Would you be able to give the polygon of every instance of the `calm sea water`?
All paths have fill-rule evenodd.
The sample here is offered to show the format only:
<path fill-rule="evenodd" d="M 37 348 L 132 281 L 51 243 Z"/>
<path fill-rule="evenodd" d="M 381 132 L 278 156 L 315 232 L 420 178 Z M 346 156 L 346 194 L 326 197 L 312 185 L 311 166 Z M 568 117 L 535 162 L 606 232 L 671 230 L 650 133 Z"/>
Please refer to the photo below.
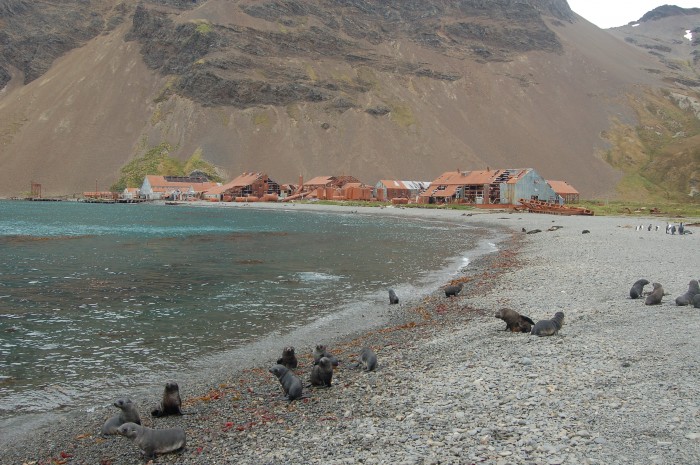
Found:
<path fill-rule="evenodd" d="M 474 247 L 478 233 L 464 225 L 364 215 L 242 208 L 203 208 L 184 206 L 57 203 L 2 201 L 0 205 L 0 417 L 63 408 L 102 395 L 98 386 L 128 387 L 143 381 L 144 375 L 168 371 L 204 355 L 240 346 L 275 332 L 283 333 L 365 299 L 387 300 L 386 289 L 392 286 L 411 293 L 429 281 L 434 270 L 443 269 Z"/>

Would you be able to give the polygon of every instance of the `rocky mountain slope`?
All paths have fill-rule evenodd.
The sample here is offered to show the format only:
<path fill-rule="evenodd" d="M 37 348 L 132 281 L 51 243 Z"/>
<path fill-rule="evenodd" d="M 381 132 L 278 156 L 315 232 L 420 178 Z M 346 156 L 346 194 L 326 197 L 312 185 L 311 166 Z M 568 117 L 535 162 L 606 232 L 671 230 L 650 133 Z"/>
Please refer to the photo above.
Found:
<path fill-rule="evenodd" d="M 614 35 L 658 61 L 663 79 L 662 92 L 632 100 L 631 105 L 636 111 L 639 124 L 632 132 L 629 127 L 623 128 L 624 136 L 620 133 L 620 127 L 613 130 L 617 142 L 607 154 L 610 162 L 628 173 L 626 180 L 639 191 L 656 191 L 667 198 L 677 191 L 696 197 L 700 196 L 700 126 L 697 121 L 700 116 L 700 32 L 700 8 L 686 9 L 671 5 L 664 5 L 646 13 L 643 17 L 624 26 L 608 30 Z M 652 182 L 653 187 L 644 185 Z"/>
<path fill-rule="evenodd" d="M 197 151 L 231 177 L 245 171 L 264 171 L 280 183 L 318 175 L 351 174 L 370 184 L 381 178 L 431 180 L 445 170 L 532 166 L 547 178 L 569 180 L 587 197 L 627 196 L 624 181 L 647 166 L 639 163 L 630 168 L 615 153 L 619 133 L 639 127 L 641 117 L 634 99 L 648 100 L 662 95 L 661 89 L 695 99 L 692 70 L 673 70 L 648 53 L 593 26 L 572 12 L 565 0 L 394 0 L 192 0 L 75 0 L 55 1 L 0 0 L 0 165 L 3 171 L 0 195 L 21 195 L 32 181 L 41 182 L 46 194 L 67 194 L 111 186 L 124 163 L 165 141 L 174 147 L 173 154 L 184 161 Z M 685 195 L 691 187 L 686 183 L 673 192 Z M 649 181 L 650 193 L 659 190 L 656 181 Z"/>

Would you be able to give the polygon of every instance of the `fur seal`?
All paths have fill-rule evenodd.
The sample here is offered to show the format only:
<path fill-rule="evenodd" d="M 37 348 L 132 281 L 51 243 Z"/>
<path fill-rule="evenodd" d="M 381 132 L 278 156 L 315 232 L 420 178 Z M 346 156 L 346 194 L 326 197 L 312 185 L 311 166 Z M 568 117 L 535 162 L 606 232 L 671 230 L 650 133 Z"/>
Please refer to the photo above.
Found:
<path fill-rule="evenodd" d="M 333 367 L 330 359 L 326 357 L 321 357 L 317 364 L 312 367 L 310 378 L 312 386 L 321 386 L 328 387 L 332 386 Z"/>
<path fill-rule="evenodd" d="M 161 404 L 150 412 L 153 417 L 160 417 L 170 415 L 182 415 L 181 406 L 181 399 L 179 393 L 179 385 L 175 382 L 171 381 L 166 383 L 162 399 Z"/>
<path fill-rule="evenodd" d="M 496 312 L 494 316 L 503 320 L 507 325 L 505 330 L 513 332 L 518 332 L 529 333 L 535 323 L 528 317 L 520 314 L 516 311 L 508 308 L 501 308 Z"/>
<path fill-rule="evenodd" d="M 693 301 L 692 301 L 694 308 L 700 308 L 700 294 L 696 294 L 693 298 Z"/>
<path fill-rule="evenodd" d="M 656 305 L 660 304 L 663 296 L 664 292 L 662 285 L 658 283 L 653 283 L 653 289 L 652 293 L 648 295 L 645 301 L 645 305 Z"/>
<path fill-rule="evenodd" d="M 389 289 L 389 303 L 392 304 L 397 304 L 399 303 L 399 299 L 394 290 L 393 289 Z"/>
<path fill-rule="evenodd" d="M 314 365 L 318 364 L 321 358 L 324 357 L 328 358 L 333 366 L 333 367 L 337 367 L 339 364 L 338 359 L 330 353 L 325 345 L 316 345 L 315 350 L 314 348 L 313 353 Z"/>
<path fill-rule="evenodd" d="M 298 366 L 298 361 L 295 355 L 295 350 L 293 346 L 283 348 L 282 357 L 277 360 L 277 364 L 282 365 L 289 369 L 296 369 Z"/>
<path fill-rule="evenodd" d="M 446 297 L 448 297 L 457 296 L 461 291 L 463 287 L 463 283 L 458 283 L 460 284 L 447 286 L 445 289 L 445 293 Z"/>
<path fill-rule="evenodd" d="M 119 399 L 112 404 L 121 410 L 119 414 L 113 416 L 106 421 L 102 427 L 101 431 L 103 435 L 110 435 L 117 434 L 118 427 L 125 423 L 132 423 L 141 424 L 140 417 L 136 408 L 130 399 Z"/>
<path fill-rule="evenodd" d="M 649 283 L 649 281 L 645 279 L 638 279 L 633 285 L 630 290 L 630 298 L 632 299 L 636 299 L 642 296 L 644 286 Z"/>
<path fill-rule="evenodd" d="M 700 286 L 697 280 L 690 280 L 688 291 L 684 294 L 676 298 L 675 301 L 676 305 L 681 306 L 685 306 L 690 305 L 693 301 L 694 296 L 700 294 Z"/>
<path fill-rule="evenodd" d="M 361 350 L 360 355 L 360 364 L 364 366 L 365 371 L 374 371 L 377 366 L 377 355 L 370 347 L 366 347 Z"/>
<path fill-rule="evenodd" d="M 302 390 L 303 388 L 301 380 L 290 370 L 282 364 L 277 364 L 270 369 L 269 371 L 277 377 L 283 389 L 286 396 L 290 401 L 298 399 L 302 397 Z"/>
<path fill-rule="evenodd" d="M 563 324 L 564 320 L 564 313 L 560 311 L 556 312 L 552 319 L 548 320 L 540 320 L 532 327 L 531 332 L 532 335 L 543 336 L 547 336 L 556 335 L 561 328 Z"/>
<path fill-rule="evenodd" d="M 186 443 L 186 435 L 185 430 L 181 428 L 161 429 L 153 429 L 130 422 L 122 425 L 118 428 L 118 433 L 132 440 L 147 458 L 154 458 L 156 454 L 161 454 L 176 451 L 184 448 Z"/>

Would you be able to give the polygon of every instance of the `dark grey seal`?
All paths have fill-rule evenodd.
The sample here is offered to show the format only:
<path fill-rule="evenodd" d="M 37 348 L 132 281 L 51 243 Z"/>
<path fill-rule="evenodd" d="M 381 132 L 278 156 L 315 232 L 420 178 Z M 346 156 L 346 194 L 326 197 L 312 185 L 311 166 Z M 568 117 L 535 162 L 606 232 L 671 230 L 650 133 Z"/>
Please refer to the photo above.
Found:
<path fill-rule="evenodd" d="M 457 296 L 461 291 L 463 287 L 463 283 L 460 283 L 456 285 L 451 285 L 444 288 L 446 297 L 448 297 Z"/>
<path fill-rule="evenodd" d="M 546 320 L 540 320 L 532 327 L 531 332 L 532 335 L 543 336 L 549 336 L 556 335 L 561 328 L 563 324 L 564 320 L 564 313 L 560 311 L 556 312 L 552 319 Z"/>
<path fill-rule="evenodd" d="M 361 350 L 360 355 L 360 364 L 364 366 L 365 371 L 374 371 L 377 366 L 377 355 L 370 347 L 366 347 Z"/>
<path fill-rule="evenodd" d="M 161 429 L 153 429 L 129 422 L 122 425 L 118 428 L 118 433 L 132 440 L 148 459 L 155 458 L 155 454 L 162 454 L 179 450 L 184 448 L 186 444 L 186 435 L 185 430 L 181 428 Z"/>
<path fill-rule="evenodd" d="M 502 308 L 497 311 L 494 316 L 503 320 L 507 325 L 505 331 L 528 333 L 530 332 L 532 327 L 535 323 L 528 317 L 520 314 L 516 311 L 508 308 Z"/>
<path fill-rule="evenodd" d="M 302 391 L 303 387 L 300 378 L 296 376 L 293 372 L 283 365 L 277 364 L 270 369 L 269 371 L 277 377 L 287 398 L 291 401 L 298 399 L 302 397 Z"/>
<path fill-rule="evenodd" d="M 392 304 L 397 304 L 399 303 L 399 299 L 394 290 L 393 289 L 389 289 L 389 303 Z"/>
<path fill-rule="evenodd" d="M 101 431 L 103 435 L 110 435 L 117 434 L 118 427 L 125 423 L 132 423 L 141 424 L 140 417 L 136 408 L 130 399 L 119 399 L 112 405 L 120 409 L 120 413 L 109 418 L 104 424 Z"/>
<path fill-rule="evenodd" d="M 181 406 L 181 400 L 179 392 L 179 385 L 175 382 L 171 381 L 166 383 L 162 399 L 160 405 L 151 411 L 152 417 L 161 417 L 171 415 L 182 415 Z"/>
<path fill-rule="evenodd" d="M 283 348 L 282 357 L 277 360 L 277 364 L 282 365 L 289 369 L 296 369 L 298 366 L 298 361 L 295 355 L 295 350 L 293 346 Z"/>
<path fill-rule="evenodd" d="M 336 367 L 339 365 L 338 359 L 334 356 L 327 350 L 327 346 L 323 345 L 316 345 L 315 350 L 314 348 L 313 353 L 314 365 L 319 363 L 320 359 L 324 357 L 328 358 L 333 366 Z"/>
<path fill-rule="evenodd" d="M 697 280 L 690 280 L 688 291 L 684 294 L 676 298 L 675 301 L 676 305 L 681 306 L 685 306 L 690 305 L 693 301 L 694 296 L 700 294 L 700 286 Z"/>
<path fill-rule="evenodd" d="M 632 299 L 636 299 L 642 296 L 644 286 L 649 283 L 649 281 L 645 279 L 638 279 L 633 285 L 630 290 L 630 298 Z"/>
<path fill-rule="evenodd" d="M 700 294 L 698 294 L 693 297 L 693 304 L 694 308 L 700 308 Z"/>
<path fill-rule="evenodd" d="M 313 386 L 331 387 L 332 383 L 333 367 L 330 359 L 326 357 L 322 357 L 312 368 L 310 378 L 312 387 Z"/>
<path fill-rule="evenodd" d="M 664 292 L 662 285 L 658 283 L 653 283 L 653 289 L 652 293 L 648 295 L 645 301 L 645 305 L 657 305 L 661 303 Z"/>

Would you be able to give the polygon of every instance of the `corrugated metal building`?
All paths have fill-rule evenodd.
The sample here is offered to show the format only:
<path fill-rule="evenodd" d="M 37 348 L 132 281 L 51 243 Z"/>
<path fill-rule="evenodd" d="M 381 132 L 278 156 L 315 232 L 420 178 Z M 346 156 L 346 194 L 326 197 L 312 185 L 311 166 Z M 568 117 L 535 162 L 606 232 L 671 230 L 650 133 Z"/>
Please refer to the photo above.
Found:
<path fill-rule="evenodd" d="M 524 169 L 506 169 L 475 171 L 466 171 L 446 172 L 432 182 L 429 189 L 420 195 L 420 202 L 425 203 L 462 203 L 480 205 L 517 205 L 520 198 L 535 199 L 552 202 L 558 202 L 558 197 L 551 187 L 533 168 Z"/>
<path fill-rule="evenodd" d="M 546 180 L 547 182 L 552 188 L 556 194 L 562 198 L 564 203 L 571 204 L 578 203 L 580 199 L 580 194 L 575 188 L 565 181 Z"/>
<path fill-rule="evenodd" d="M 395 198 L 403 198 L 415 200 L 417 196 L 428 189 L 431 182 L 411 181 L 387 180 L 380 180 L 375 186 L 375 192 L 374 196 L 378 199 L 390 201 Z"/>

